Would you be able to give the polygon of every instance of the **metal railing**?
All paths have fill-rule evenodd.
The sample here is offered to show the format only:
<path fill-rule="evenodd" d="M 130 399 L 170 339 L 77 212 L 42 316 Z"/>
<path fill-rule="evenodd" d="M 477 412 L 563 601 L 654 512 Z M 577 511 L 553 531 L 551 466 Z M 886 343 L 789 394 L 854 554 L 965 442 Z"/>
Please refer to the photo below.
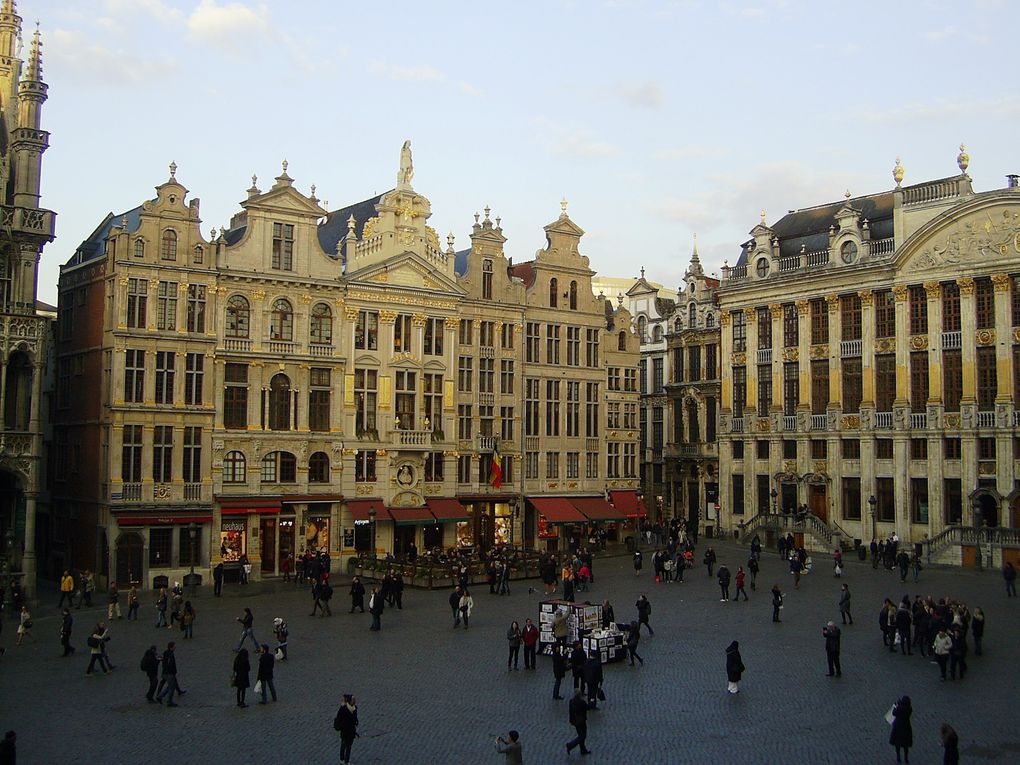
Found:
<path fill-rule="evenodd" d="M 757 364 L 772 364 L 773 353 L 771 348 L 759 348 L 757 351 Z"/>
<path fill-rule="evenodd" d="M 849 340 L 841 341 L 840 346 L 840 352 L 842 357 L 860 357 L 862 354 L 862 340 Z"/>

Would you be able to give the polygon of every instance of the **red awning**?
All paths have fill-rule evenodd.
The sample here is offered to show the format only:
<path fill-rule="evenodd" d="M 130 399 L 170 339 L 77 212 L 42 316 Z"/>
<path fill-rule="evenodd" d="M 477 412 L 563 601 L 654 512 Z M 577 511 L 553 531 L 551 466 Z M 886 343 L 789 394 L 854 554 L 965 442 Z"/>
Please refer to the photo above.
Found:
<path fill-rule="evenodd" d="M 622 511 L 615 509 L 602 497 L 571 497 L 570 500 L 575 507 L 591 521 L 617 521 L 624 520 L 626 517 Z"/>
<path fill-rule="evenodd" d="M 200 515 L 170 515 L 166 516 L 152 515 L 114 515 L 120 526 L 174 525 L 184 525 L 192 523 L 208 523 L 212 521 L 212 514 L 204 514 Z"/>
<path fill-rule="evenodd" d="M 400 508 L 390 507 L 386 509 L 397 526 L 412 525 L 432 525 L 436 524 L 436 520 L 429 511 L 428 507 L 416 508 Z"/>
<path fill-rule="evenodd" d="M 469 517 L 466 511 L 457 499 L 449 498 L 428 498 L 425 503 L 438 522 L 468 521 Z"/>
<path fill-rule="evenodd" d="M 248 505 L 230 506 L 221 507 L 221 515 L 276 514 L 280 512 L 281 508 L 279 503 L 271 506 L 252 506 Z"/>
<path fill-rule="evenodd" d="M 565 497 L 529 497 L 527 498 L 542 516 L 550 523 L 586 523 L 588 519 Z"/>
<path fill-rule="evenodd" d="M 622 513 L 631 518 L 636 517 L 645 517 L 647 513 L 643 500 L 639 499 L 636 491 L 632 490 L 620 490 L 614 491 L 610 490 L 610 496 L 611 502 L 617 511 Z"/>
<path fill-rule="evenodd" d="M 370 499 L 368 500 L 349 500 L 345 503 L 352 516 L 353 521 L 371 521 L 370 509 L 374 508 L 376 513 L 376 521 L 389 519 L 382 499 Z"/>

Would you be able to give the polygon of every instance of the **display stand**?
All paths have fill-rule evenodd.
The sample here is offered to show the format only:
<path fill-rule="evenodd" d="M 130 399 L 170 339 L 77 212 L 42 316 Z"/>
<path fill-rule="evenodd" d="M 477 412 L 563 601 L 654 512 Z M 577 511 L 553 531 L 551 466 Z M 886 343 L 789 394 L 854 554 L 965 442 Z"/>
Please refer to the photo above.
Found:
<path fill-rule="evenodd" d="M 579 603 L 557 599 L 540 602 L 539 625 L 540 634 L 539 641 L 539 649 L 541 653 L 549 655 L 555 640 L 553 629 L 553 621 L 557 612 L 566 613 L 568 630 L 567 643 L 571 644 L 584 638 L 595 630 L 601 630 L 602 622 L 602 608 L 601 604 Z"/>

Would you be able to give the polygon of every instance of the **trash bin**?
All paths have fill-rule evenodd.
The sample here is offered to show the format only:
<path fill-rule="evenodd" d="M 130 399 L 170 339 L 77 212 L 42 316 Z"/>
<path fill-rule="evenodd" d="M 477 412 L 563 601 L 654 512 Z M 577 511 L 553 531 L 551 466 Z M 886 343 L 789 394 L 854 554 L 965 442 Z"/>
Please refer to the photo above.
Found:
<path fill-rule="evenodd" d="M 867 557 L 867 547 L 863 545 L 859 545 L 857 549 L 858 556 L 860 561 L 865 561 Z"/>
<path fill-rule="evenodd" d="M 161 589 L 169 588 L 169 580 L 168 576 L 164 575 L 158 575 L 153 578 L 153 590 L 157 591 Z"/>
<path fill-rule="evenodd" d="M 625 543 L 628 551 L 633 553 L 636 547 L 635 538 L 632 536 L 627 536 L 625 539 Z"/>
<path fill-rule="evenodd" d="M 183 584 L 185 588 L 194 587 L 200 587 L 202 584 L 202 575 L 198 573 L 192 574 L 190 573 L 183 576 Z"/>

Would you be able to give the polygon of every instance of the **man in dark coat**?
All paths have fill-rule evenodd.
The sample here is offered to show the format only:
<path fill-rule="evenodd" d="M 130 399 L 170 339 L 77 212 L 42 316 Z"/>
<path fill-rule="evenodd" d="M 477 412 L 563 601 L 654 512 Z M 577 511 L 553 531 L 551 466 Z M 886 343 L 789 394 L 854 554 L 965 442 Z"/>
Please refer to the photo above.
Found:
<path fill-rule="evenodd" d="M 569 722 L 574 728 L 577 736 L 565 745 L 568 755 L 575 746 L 579 746 L 582 755 L 588 755 L 591 751 L 586 747 L 587 725 L 587 713 L 588 707 L 581 689 L 577 689 L 569 703 Z"/>
<path fill-rule="evenodd" d="M 271 692 L 274 703 L 278 700 L 274 682 L 274 672 L 275 656 L 267 644 L 263 644 L 259 655 L 256 681 L 261 683 L 261 700 L 257 703 L 262 704 L 267 704 L 267 691 Z"/>
<path fill-rule="evenodd" d="M 60 632 L 60 639 L 63 650 L 62 656 L 74 655 L 76 649 L 70 643 L 73 624 L 73 618 L 70 613 L 69 609 L 64 607 Z"/>
<path fill-rule="evenodd" d="M 461 624 L 461 616 L 459 608 L 459 602 L 463 592 L 459 586 L 454 589 L 449 598 L 449 604 L 453 613 L 454 621 L 453 627 L 456 628 Z"/>
<path fill-rule="evenodd" d="M 359 577 L 355 576 L 352 581 L 351 587 L 349 592 L 351 597 L 351 606 L 350 613 L 354 613 L 355 608 L 359 608 L 361 613 L 364 613 L 364 602 L 365 590 L 364 586 L 361 582 Z"/>
<path fill-rule="evenodd" d="M 179 706 L 173 701 L 175 691 L 178 695 L 183 695 L 184 692 L 180 688 L 177 681 L 177 668 L 175 656 L 175 643 L 171 641 L 167 645 L 167 649 L 164 651 L 162 659 L 162 690 L 157 694 L 156 699 L 160 704 L 164 695 L 170 695 L 166 706 L 171 707 Z"/>
<path fill-rule="evenodd" d="M 739 651 L 739 645 L 738 641 L 733 641 L 726 649 L 726 668 L 728 680 L 728 693 L 735 694 L 739 692 L 739 683 L 741 679 L 742 673 L 745 669 Z"/>
<path fill-rule="evenodd" d="M 562 681 L 565 676 L 567 667 L 567 657 L 564 652 L 564 648 L 558 644 L 553 644 L 552 663 L 555 681 L 553 693 L 553 698 L 557 700 L 562 700 L 563 698 L 560 694 L 560 690 Z"/>
<path fill-rule="evenodd" d="M 224 567 L 222 561 L 215 566 L 213 571 L 214 583 L 214 596 L 221 596 L 224 571 Z"/>
<path fill-rule="evenodd" d="M 393 600 L 398 610 L 402 610 L 402 597 L 405 585 L 402 573 L 398 571 L 394 577 L 392 585 Z"/>
<path fill-rule="evenodd" d="M 158 676 L 159 660 L 157 656 L 157 649 L 155 645 L 151 645 L 146 651 L 141 661 L 140 666 L 141 670 L 146 673 L 149 682 L 149 686 L 146 696 L 146 700 L 150 703 L 156 703 L 155 694 L 158 681 Z"/>
<path fill-rule="evenodd" d="M 911 635 L 912 617 L 910 605 L 907 596 L 906 595 L 897 610 L 895 617 L 895 627 L 899 637 L 900 646 L 902 654 L 912 655 L 912 644 Z"/>
<path fill-rule="evenodd" d="M 584 678 L 587 689 L 587 700 L 589 709 L 598 709 L 597 702 L 604 676 L 598 649 L 597 647 L 592 649 L 586 661 L 584 668 Z"/>
<path fill-rule="evenodd" d="M 831 676 L 841 677 L 840 652 L 841 630 L 830 620 L 821 632 L 825 640 L 825 646 L 828 669 L 827 676 Z"/>
<path fill-rule="evenodd" d="M 343 702 L 338 711 L 334 721 L 334 729 L 340 733 L 341 739 L 340 759 L 341 765 L 348 765 L 354 740 L 358 736 L 357 729 L 359 722 L 356 701 L 352 694 L 344 694 Z"/>
<path fill-rule="evenodd" d="M 729 598 L 729 588 L 731 576 L 730 572 L 727 566 L 724 564 L 719 566 L 717 573 L 718 580 L 721 590 L 721 602 L 728 602 Z"/>
<path fill-rule="evenodd" d="M 372 624 L 370 628 L 371 631 L 381 631 L 381 616 L 384 610 L 384 598 L 377 588 L 373 588 L 369 603 L 369 611 L 372 616 Z"/>
<path fill-rule="evenodd" d="M 638 619 L 639 627 L 643 624 L 647 629 L 650 635 L 654 635 L 654 631 L 650 626 L 649 619 L 651 612 L 651 606 L 645 594 L 642 594 L 636 602 L 636 606 L 638 613 Z"/>
<path fill-rule="evenodd" d="M 584 650 L 581 645 L 580 641 L 576 641 L 570 655 L 570 661 L 573 678 L 573 685 L 575 689 L 584 690 L 584 668 L 587 658 Z"/>

